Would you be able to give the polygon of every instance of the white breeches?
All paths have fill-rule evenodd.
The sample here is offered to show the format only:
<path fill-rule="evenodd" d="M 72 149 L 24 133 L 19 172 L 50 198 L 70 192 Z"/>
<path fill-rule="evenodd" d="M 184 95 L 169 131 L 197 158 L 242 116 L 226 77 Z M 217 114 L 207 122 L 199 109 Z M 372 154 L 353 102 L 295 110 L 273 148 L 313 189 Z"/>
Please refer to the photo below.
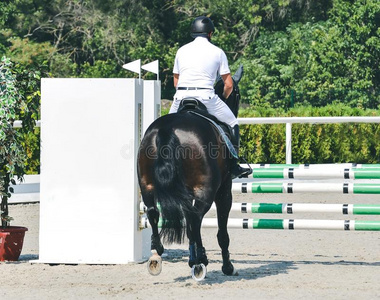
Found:
<path fill-rule="evenodd" d="M 214 92 L 214 90 L 178 90 L 174 96 L 173 102 L 171 107 L 169 113 L 173 113 L 177 112 L 180 103 L 183 98 L 189 97 L 193 97 L 202 102 L 206 106 L 209 113 L 214 116 L 221 121 L 226 123 L 230 126 L 233 127 L 238 124 L 237 119 L 229 108 Z"/>

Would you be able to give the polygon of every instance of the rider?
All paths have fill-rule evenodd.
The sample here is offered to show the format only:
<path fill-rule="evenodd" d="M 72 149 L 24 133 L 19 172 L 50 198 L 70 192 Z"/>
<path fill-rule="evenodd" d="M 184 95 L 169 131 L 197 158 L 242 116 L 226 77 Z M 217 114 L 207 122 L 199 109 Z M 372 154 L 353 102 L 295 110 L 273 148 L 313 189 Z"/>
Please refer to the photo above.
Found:
<path fill-rule="evenodd" d="M 210 41 L 215 28 L 210 18 L 202 16 L 194 19 L 191 25 L 191 35 L 195 40 L 181 47 L 177 52 L 175 59 L 173 71 L 174 81 L 174 85 L 176 92 L 174 96 L 174 100 L 169 113 L 173 113 L 177 112 L 181 99 L 188 97 L 194 97 L 200 100 L 207 108 L 208 112 L 227 124 L 232 127 L 232 136 L 231 140 L 238 153 L 240 139 L 237 119 L 229 108 L 214 92 L 213 86 L 218 74 L 221 76 L 224 83 L 224 90 L 222 95 L 226 100 L 230 95 L 233 88 L 233 80 L 231 76 L 226 55 L 224 51 L 214 45 Z M 250 168 L 242 168 L 238 163 L 238 159 L 235 159 L 231 169 L 232 178 L 247 176 L 253 172 Z"/>

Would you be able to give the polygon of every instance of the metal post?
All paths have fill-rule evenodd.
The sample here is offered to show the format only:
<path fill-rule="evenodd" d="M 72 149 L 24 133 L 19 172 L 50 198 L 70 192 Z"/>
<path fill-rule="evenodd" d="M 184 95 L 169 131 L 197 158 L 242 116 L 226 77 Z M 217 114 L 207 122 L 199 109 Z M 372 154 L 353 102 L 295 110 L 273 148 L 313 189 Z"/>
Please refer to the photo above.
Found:
<path fill-rule="evenodd" d="M 286 123 L 286 164 L 291 164 L 292 162 L 292 134 L 291 130 L 292 128 L 292 124 L 290 123 Z"/>

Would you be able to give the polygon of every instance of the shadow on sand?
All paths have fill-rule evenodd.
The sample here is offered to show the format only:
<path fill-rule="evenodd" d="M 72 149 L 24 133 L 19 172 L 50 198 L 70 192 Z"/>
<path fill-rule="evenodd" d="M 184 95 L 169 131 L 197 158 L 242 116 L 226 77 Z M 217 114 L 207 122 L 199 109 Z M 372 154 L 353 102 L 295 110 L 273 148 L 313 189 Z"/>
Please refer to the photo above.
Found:
<path fill-rule="evenodd" d="M 210 284 L 246 280 L 254 280 L 270 276 L 274 276 L 282 274 L 287 274 L 292 271 L 297 270 L 299 265 L 315 265 L 338 266 L 351 266 L 355 265 L 359 266 L 378 267 L 380 266 L 380 262 L 351 261 L 341 260 L 335 260 L 342 257 L 323 257 L 327 260 L 322 260 L 320 255 L 315 255 L 315 260 L 276 260 L 275 258 L 272 260 L 263 260 L 259 258 L 259 255 L 245 254 L 235 254 L 235 256 L 243 255 L 246 257 L 253 257 L 250 259 L 233 259 L 232 262 L 238 270 L 238 276 L 227 276 L 223 274 L 221 270 L 212 270 L 207 273 L 207 279 L 198 283 L 206 285 Z M 163 259 L 168 262 L 177 263 L 182 262 L 187 264 L 188 255 L 188 251 L 180 249 L 172 249 L 166 250 L 167 256 Z M 175 282 L 184 282 L 189 280 L 190 268 L 189 270 L 189 274 L 174 279 Z M 222 259 L 209 259 L 210 264 L 222 265 Z M 208 251 L 210 252 L 214 252 L 217 256 L 219 251 Z"/>

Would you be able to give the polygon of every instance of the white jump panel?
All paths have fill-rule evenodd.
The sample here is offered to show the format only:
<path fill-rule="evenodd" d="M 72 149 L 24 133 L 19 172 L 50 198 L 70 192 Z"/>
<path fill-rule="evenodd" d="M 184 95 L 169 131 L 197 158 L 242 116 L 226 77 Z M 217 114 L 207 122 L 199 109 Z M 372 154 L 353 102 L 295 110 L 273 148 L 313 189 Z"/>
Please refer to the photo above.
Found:
<path fill-rule="evenodd" d="M 143 96 L 143 81 L 136 79 L 42 79 L 41 128 L 41 154 L 40 249 L 39 263 L 68 263 L 115 264 L 139 261 L 149 256 L 150 240 L 144 241 L 138 222 L 139 208 L 136 167 L 136 159 L 141 129 L 141 108 Z"/>

